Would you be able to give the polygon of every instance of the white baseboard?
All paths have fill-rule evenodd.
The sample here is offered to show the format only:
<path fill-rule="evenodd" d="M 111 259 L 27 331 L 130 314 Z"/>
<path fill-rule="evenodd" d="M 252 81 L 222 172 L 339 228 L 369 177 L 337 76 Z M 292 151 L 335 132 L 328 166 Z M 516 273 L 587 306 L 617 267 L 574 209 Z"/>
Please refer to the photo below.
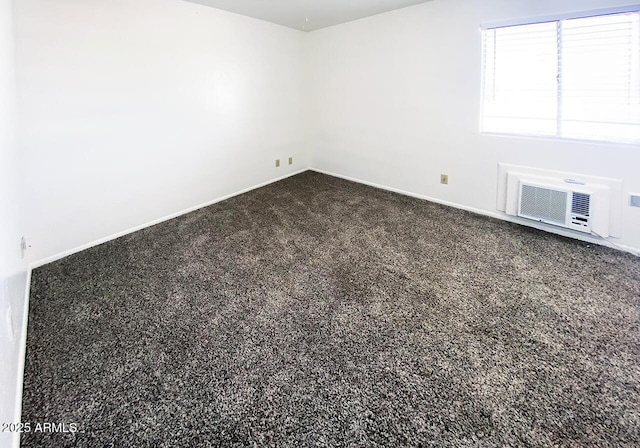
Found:
<path fill-rule="evenodd" d="M 601 238 L 582 233 L 543 224 L 514 217 L 498 212 L 492 212 L 448 201 L 379 184 L 335 173 L 324 170 L 311 167 L 309 170 L 369 186 L 420 199 L 463 210 L 517 224 L 534 228 L 567 237 L 620 250 L 626 251 L 639 257 L 640 249 L 618 244 L 614 245 L 610 242 Z"/>
<path fill-rule="evenodd" d="M 482 215 L 530 227 L 571 238 L 620 250 L 625 250 L 638 256 L 640 249 L 618 244 L 617 247 L 608 241 L 597 237 L 522 219 L 510 216 L 500 212 L 492 212 L 424 195 L 403 190 L 316 168 L 311 167 L 302 169 L 244 189 L 160 218 L 99 239 L 51 256 L 32 262 L 29 269 L 34 269 L 79 252 L 123 236 L 186 214 L 231 198 L 309 170 L 358 183 L 416 198 L 444 205 Z"/>
<path fill-rule="evenodd" d="M 58 260 L 73 254 L 121 237 L 126 235 L 189 213 L 231 198 L 299 174 L 308 170 L 308 168 L 304 168 L 294 172 L 275 178 L 215 199 L 148 222 L 85 244 L 42 259 L 37 260 L 31 263 L 30 268 L 34 269 Z"/>
<path fill-rule="evenodd" d="M 23 395 L 24 372 L 25 368 L 26 352 L 28 322 L 29 304 L 32 269 L 30 265 L 27 270 L 26 283 L 24 299 L 22 326 L 22 330 L 19 351 L 19 361 L 17 373 L 18 375 L 16 387 L 16 396 L 14 422 L 21 422 L 22 405 Z M 15 448 L 19 448 L 20 444 L 20 433 L 16 432 L 13 437 L 12 446 Z"/>

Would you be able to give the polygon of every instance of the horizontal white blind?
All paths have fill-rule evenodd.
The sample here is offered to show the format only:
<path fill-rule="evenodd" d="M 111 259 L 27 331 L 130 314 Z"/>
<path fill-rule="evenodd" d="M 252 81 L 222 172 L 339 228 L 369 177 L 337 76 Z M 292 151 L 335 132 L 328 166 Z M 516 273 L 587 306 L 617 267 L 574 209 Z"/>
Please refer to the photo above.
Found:
<path fill-rule="evenodd" d="M 562 81 L 562 135 L 566 137 L 606 140 L 612 139 L 629 140 L 640 140 L 640 14 L 636 13 L 614 15 L 564 21 L 562 28 L 562 47 L 560 72 Z"/>
<path fill-rule="evenodd" d="M 557 37 L 556 22 L 502 28 L 484 31 L 485 62 L 484 79 L 484 130 L 502 132 L 542 135 L 555 135 L 557 114 Z"/>
<path fill-rule="evenodd" d="M 483 30 L 483 110 L 482 131 L 489 132 L 520 134 L 607 141 L 640 141 L 640 12 L 625 13 Z"/>

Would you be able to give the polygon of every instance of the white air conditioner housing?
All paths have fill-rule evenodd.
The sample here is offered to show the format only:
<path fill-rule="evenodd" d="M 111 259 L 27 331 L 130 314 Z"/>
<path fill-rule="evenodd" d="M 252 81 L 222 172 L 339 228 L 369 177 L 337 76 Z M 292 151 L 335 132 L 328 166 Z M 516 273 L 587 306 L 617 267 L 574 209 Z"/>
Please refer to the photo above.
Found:
<path fill-rule="evenodd" d="M 610 189 L 607 185 L 587 184 L 575 179 L 562 179 L 531 176 L 509 171 L 507 183 L 507 202 L 506 213 L 512 215 L 585 233 L 595 233 L 604 237 L 609 236 L 610 198 Z"/>
<path fill-rule="evenodd" d="M 567 188 L 559 188 L 553 185 L 537 184 L 529 182 L 521 182 L 519 189 L 518 216 L 587 233 L 591 233 L 592 212 L 591 205 L 593 192 L 586 190 L 579 190 Z"/>

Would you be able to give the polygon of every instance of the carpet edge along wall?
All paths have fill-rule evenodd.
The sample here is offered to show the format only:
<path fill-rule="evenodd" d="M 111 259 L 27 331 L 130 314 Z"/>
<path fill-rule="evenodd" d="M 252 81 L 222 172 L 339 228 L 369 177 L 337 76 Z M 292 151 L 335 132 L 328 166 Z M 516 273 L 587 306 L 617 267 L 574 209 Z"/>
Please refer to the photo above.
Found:
<path fill-rule="evenodd" d="M 629 446 L 640 444 L 639 425 L 634 413 L 640 399 L 638 313 L 640 261 L 631 255 L 309 171 L 83 251 L 33 271 L 25 370 L 23 421 L 77 423 L 78 433 L 23 433 L 22 446 L 200 446 L 360 446 L 479 445 L 496 446 L 602 445 Z"/>

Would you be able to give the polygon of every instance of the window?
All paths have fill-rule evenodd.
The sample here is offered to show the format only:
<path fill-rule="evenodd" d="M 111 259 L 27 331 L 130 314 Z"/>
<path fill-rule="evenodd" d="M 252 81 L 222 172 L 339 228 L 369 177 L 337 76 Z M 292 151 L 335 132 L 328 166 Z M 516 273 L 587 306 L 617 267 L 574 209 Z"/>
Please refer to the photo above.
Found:
<path fill-rule="evenodd" d="M 556 137 L 574 139 L 631 142 L 640 142 L 640 11 L 575 18 L 512 26 L 490 27 L 483 30 L 483 108 L 481 131 L 486 132 Z"/>

